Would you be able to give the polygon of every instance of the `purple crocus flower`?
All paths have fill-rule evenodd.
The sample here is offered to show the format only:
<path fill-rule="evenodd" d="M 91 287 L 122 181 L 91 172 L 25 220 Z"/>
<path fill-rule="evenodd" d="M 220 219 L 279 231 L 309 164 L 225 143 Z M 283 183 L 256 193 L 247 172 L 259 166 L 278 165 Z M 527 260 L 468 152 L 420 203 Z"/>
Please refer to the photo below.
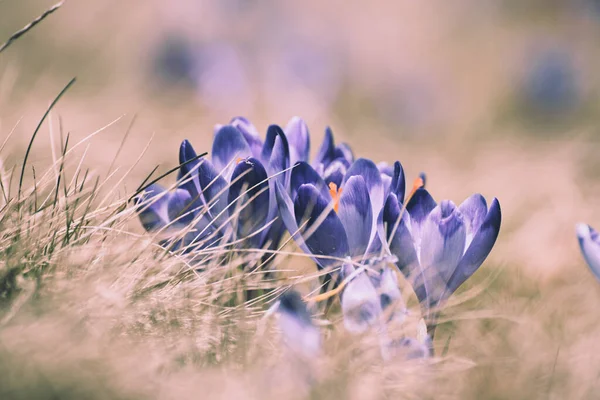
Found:
<path fill-rule="evenodd" d="M 348 144 L 342 143 L 336 146 L 334 141 L 333 132 L 328 126 L 325 131 L 325 135 L 322 143 L 312 164 L 313 168 L 322 176 L 327 184 L 334 183 L 337 187 L 341 186 L 343 178 L 354 161 L 354 156 L 352 150 Z"/>
<path fill-rule="evenodd" d="M 308 360 L 319 355 L 321 348 L 321 336 L 318 327 L 314 325 L 311 314 L 299 293 L 294 290 L 289 290 L 280 296 L 278 300 L 277 310 L 279 315 L 279 326 L 287 346 L 295 356 L 305 360 Z"/>
<path fill-rule="evenodd" d="M 421 341 L 405 336 L 391 341 L 389 335 L 394 332 L 389 330 L 391 322 L 402 323 L 406 314 L 405 308 L 398 285 L 396 274 L 391 268 L 385 267 L 377 275 L 369 274 L 367 270 L 357 271 L 351 264 L 345 264 L 342 268 L 341 275 L 347 282 L 341 293 L 341 304 L 344 326 L 352 334 L 362 334 L 370 329 L 379 336 L 382 357 L 386 360 L 401 358 L 407 359 L 420 358 L 426 358 L 433 354 L 433 347 L 430 336 L 425 334 Z"/>
<path fill-rule="evenodd" d="M 341 293 L 340 300 L 344 326 L 348 332 L 355 334 L 359 334 L 364 332 L 371 328 L 383 333 L 385 329 L 385 324 L 383 320 L 383 308 L 381 298 L 374 283 L 369 277 L 366 271 L 361 271 L 357 273 L 356 269 L 350 264 L 344 264 L 341 269 L 341 277 L 347 282 Z"/>
<path fill-rule="evenodd" d="M 191 201 L 191 197 L 188 191 L 178 188 L 173 191 L 169 191 L 159 184 L 152 184 L 145 189 L 142 195 L 135 200 L 138 205 L 140 222 L 145 229 L 150 232 L 162 232 L 164 237 L 168 237 L 175 236 L 190 223 L 193 218 L 190 213 L 186 213 L 186 205 Z"/>
<path fill-rule="evenodd" d="M 337 182 L 324 180 L 315 169 L 305 162 L 298 162 L 292 170 L 289 194 L 281 184 L 277 183 L 277 198 L 281 217 L 286 227 L 302 250 L 311 255 L 319 267 L 324 268 L 339 263 L 330 257 L 340 258 L 351 257 L 362 259 L 380 249 L 377 234 L 377 218 L 383 206 L 384 188 L 379 171 L 372 161 L 365 159 L 358 159 L 350 166 L 342 177 Z"/>
<path fill-rule="evenodd" d="M 290 155 L 290 165 L 294 165 L 297 161 L 308 161 L 310 149 L 310 138 L 308 128 L 304 120 L 296 116 L 290 119 L 283 131 L 288 142 Z M 259 133 L 253 124 L 247 119 L 243 117 L 236 117 L 229 123 L 238 129 L 243 135 L 248 144 L 251 149 L 252 153 L 257 155 L 261 154 L 264 145 Z M 216 135 L 223 125 L 215 125 L 215 134 Z"/>
<path fill-rule="evenodd" d="M 283 232 L 282 224 L 277 224 L 278 210 L 275 195 L 275 180 L 286 189 L 289 185 L 289 173 L 290 152 L 287 138 L 282 129 L 275 125 L 269 126 L 264 144 L 251 123 L 243 118 L 234 118 L 230 124 L 218 128 L 213 141 L 212 160 L 194 160 L 197 156 L 190 142 L 185 139 L 181 145 L 179 159 L 181 166 L 179 173 L 179 186 L 175 192 L 163 194 L 164 200 L 158 199 L 140 212 L 140 216 L 145 228 L 152 231 L 180 219 L 182 224 L 175 224 L 175 230 L 185 223 L 197 225 L 184 236 L 183 245 L 193 244 L 201 247 L 218 242 L 243 239 L 242 246 L 250 248 L 261 248 L 267 245 L 276 246 Z M 156 186 L 154 192 L 164 192 L 163 188 Z"/>
<path fill-rule="evenodd" d="M 324 178 L 326 183 L 334 182 L 339 188 L 343 177 L 354 160 L 354 156 L 349 144 L 343 143 L 336 146 L 331 128 L 327 127 L 323 141 L 311 165 Z M 297 162 L 304 162 L 309 163 L 310 145 L 310 136 L 308 128 L 305 122 L 298 117 L 293 117 L 288 123 L 284 131 L 288 139 L 290 147 L 290 155 L 291 165 L 296 165 Z"/>
<path fill-rule="evenodd" d="M 600 237 L 597 231 L 587 224 L 580 223 L 576 225 L 576 230 L 581 250 L 585 260 L 593 273 L 600 280 Z"/>
<path fill-rule="evenodd" d="M 417 188 L 403 210 L 404 190 L 396 191 L 392 187 L 380 216 L 378 230 L 384 244 L 397 259 L 397 266 L 412 282 L 421 305 L 426 309 L 437 306 L 446 299 L 479 268 L 493 247 L 500 229 L 501 219 L 501 212 L 498 200 L 494 198 L 489 208 L 484 198 L 479 194 L 474 194 L 457 207 L 452 201 L 445 200 L 437 204 L 425 188 Z"/>

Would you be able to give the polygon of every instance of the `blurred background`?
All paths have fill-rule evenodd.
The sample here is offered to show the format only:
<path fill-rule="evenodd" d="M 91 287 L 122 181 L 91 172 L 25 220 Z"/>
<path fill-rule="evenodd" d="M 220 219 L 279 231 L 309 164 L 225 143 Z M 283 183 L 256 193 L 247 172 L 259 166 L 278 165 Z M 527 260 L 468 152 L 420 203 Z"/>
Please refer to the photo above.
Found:
<path fill-rule="evenodd" d="M 580 219 L 600 226 L 600 208 L 596 199 L 600 192 L 599 131 L 597 127 L 600 80 L 600 2 L 592 0 L 470 0 L 419 2 L 374 0 L 367 8 L 363 3 L 328 1 L 219 0 L 127 1 L 108 0 L 92 2 L 71 1 L 0 55 L 0 137 L 15 131 L 2 155 L 6 166 L 20 165 L 28 140 L 48 104 L 74 75 L 78 82 L 58 104 L 33 146 L 32 159 L 40 169 L 51 162 L 51 136 L 56 149 L 59 129 L 76 141 L 110 124 L 93 138 L 84 163 L 102 175 L 118 152 L 116 163 L 123 172 L 133 166 L 147 144 L 147 151 L 124 181 L 124 189 L 132 190 L 157 163 L 163 171 L 177 164 L 178 144 L 187 137 L 199 151 L 210 151 L 213 126 L 241 114 L 251 119 L 263 133 L 269 123 L 285 124 L 294 114 L 304 118 L 312 131 L 314 152 L 327 125 L 332 127 L 338 141 L 350 142 L 357 155 L 390 162 L 400 159 L 410 178 L 425 170 L 429 176 L 429 188 L 436 198 L 450 198 L 459 202 L 475 191 L 501 200 L 505 218 L 499 246 L 491 255 L 497 261 L 543 275 L 580 261 L 573 226 Z M 43 0 L 4 0 L 0 2 L 0 42 L 53 4 Z M 118 153 L 127 129 L 132 128 L 122 150 Z"/>

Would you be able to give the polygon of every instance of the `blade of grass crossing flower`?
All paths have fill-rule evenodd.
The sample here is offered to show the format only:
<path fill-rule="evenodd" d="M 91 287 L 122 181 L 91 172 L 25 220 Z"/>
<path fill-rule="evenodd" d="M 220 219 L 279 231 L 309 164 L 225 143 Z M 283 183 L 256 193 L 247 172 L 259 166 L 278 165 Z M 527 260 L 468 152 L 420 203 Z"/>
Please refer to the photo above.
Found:
<path fill-rule="evenodd" d="M 173 168 L 162 174 L 148 183 L 144 185 L 140 185 L 134 194 L 130 197 L 128 201 L 130 201 L 144 190 L 154 183 L 156 183 L 163 178 L 178 170 L 182 166 L 194 161 L 207 155 L 209 153 L 205 152 L 193 158 Z M 155 168 L 153 171 L 157 170 Z"/>
<path fill-rule="evenodd" d="M 398 217 L 395 223 L 390 236 L 388 239 L 388 248 L 391 244 L 391 241 L 395 234 L 406 210 L 407 205 L 418 189 L 424 186 L 424 181 L 422 177 L 419 177 L 414 180 L 413 186 L 409 194 L 405 200 L 401 209 Z"/>

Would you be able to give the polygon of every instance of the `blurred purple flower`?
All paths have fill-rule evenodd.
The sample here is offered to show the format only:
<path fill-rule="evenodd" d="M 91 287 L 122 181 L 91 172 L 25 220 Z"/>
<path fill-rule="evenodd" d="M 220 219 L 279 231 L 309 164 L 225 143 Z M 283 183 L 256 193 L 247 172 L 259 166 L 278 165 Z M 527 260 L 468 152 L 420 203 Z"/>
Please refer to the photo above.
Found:
<path fill-rule="evenodd" d="M 342 290 L 340 299 L 344 325 L 347 331 L 354 334 L 360 334 L 372 328 L 377 329 L 382 333 L 386 327 L 382 318 L 383 309 L 380 297 L 372 281 L 364 270 L 356 274 L 356 269 L 350 264 L 343 264 L 340 274 L 341 278 L 348 281 Z"/>
<path fill-rule="evenodd" d="M 164 37 L 156 45 L 152 63 L 154 75 L 165 85 L 186 85 L 195 91 L 199 99 L 211 109 L 217 111 L 227 111 L 233 109 L 242 109 L 250 111 L 254 101 L 252 88 L 247 69 L 243 62 L 241 52 L 231 44 L 224 42 L 213 42 L 199 46 L 192 43 L 182 35 L 172 34 Z"/>
<path fill-rule="evenodd" d="M 597 231 L 587 224 L 580 223 L 576 225 L 576 230 L 579 243 L 584 258 L 594 275 L 600 280 L 600 237 Z"/>
<path fill-rule="evenodd" d="M 282 86 L 293 96 L 297 92 L 309 93 L 323 107 L 328 107 L 336 98 L 341 88 L 343 75 L 342 70 L 343 65 L 334 49 L 328 49 L 314 42 L 301 39 L 293 35 L 287 35 L 275 44 L 276 48 L 275 59 L 270 61 L 266 69 L 266 78 L 267 94 L 271 94 L 274 101 L 278 101 Z"/>
<path fill-rule="evenodd" d="M 190 85 L 195 85 L 196 56 L 193 47 L 185 37 L 175 34 L 170 34 L 163 38 L 156 46 L 153 57 L 153 72 L 159 78 L 162 83 L 169 85 L 175 84 Z"/>
<path fill-rule="evenodd" d="M 318 327 L 314 325 L 311 315 L 306 306 L 299 293 L 294 290 L 288 290 L 278 298 L 277 310 L 279 314 L 279 326 L 286 344 L 295 356 L 307 361 L 319 355 L 321 348 L 321 336 Z"/>
<path fill-rule="evenodd" d="M 552 115 L 572 111 L 578 104 L 581 99 L 581 92 L 578 82 L 578 73 L 574 65 L 571 54 L 567 51 L 560 49 L 550 49 L 532 53 L 527 60 L 528 64 L 521 85 L 521 94 L 525 103 L 532 111 L 546 115 Z"/>
<path fill-rule="evenodd" d="M 233 109 L 251 110 L 254 99 L 250 82 L 239 51 L 232 45 L 225 43 L 212 43 L 201 48 L 197 52 L 197 58 L 195 74 L 195 79 L 198 96 L 208 107 L 218 111 L 227 111 Z"/>

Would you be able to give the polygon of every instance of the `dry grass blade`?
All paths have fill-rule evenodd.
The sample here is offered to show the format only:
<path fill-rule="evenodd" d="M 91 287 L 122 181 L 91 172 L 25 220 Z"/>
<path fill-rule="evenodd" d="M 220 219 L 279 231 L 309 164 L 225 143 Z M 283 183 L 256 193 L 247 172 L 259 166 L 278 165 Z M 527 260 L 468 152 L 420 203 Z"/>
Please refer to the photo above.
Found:
<path fill-rule="evenodd" d="M 17 198 L 17 202 L 20 200 L 22 187 L 27 160 L 31 150 L 34 141 L 43 123 L 50 112 L 60 99 L 69 89 L 76 81 L 76 78 L 72 78 L 69 82 L 61 91 L 55 98 L 46 111 L 42 117 L 33 133 L 27 148 L 24 158 L 19 181 L 18 193 Z"/>
<path fill-rule="evenodd" d="M 38 17 L 24 27 L 20 30 L 14 33 L 4 44 L 0 45 L 0 54 L 7 48 L 15 41 L 32 29 L 41 22 L 47 17 L 59 9 L 64 3 L 64 1 L 60 1 L 62 2 L 56 4 L 47 10 Z"/>

